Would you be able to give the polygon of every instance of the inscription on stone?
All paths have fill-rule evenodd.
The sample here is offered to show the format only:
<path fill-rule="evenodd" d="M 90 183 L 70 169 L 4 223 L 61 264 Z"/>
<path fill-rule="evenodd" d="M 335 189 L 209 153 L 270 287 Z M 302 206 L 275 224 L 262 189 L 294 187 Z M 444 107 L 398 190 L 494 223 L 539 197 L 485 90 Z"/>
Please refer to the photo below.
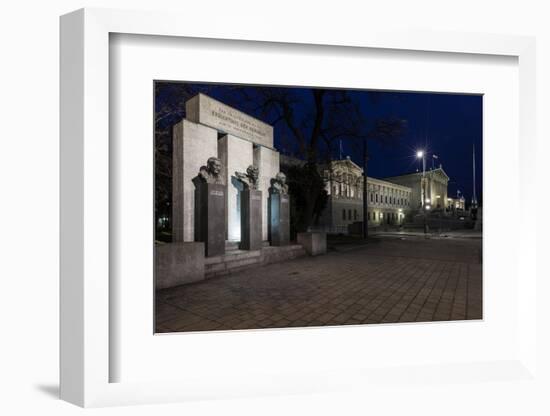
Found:
<path fill-rule="evenodd" d="M 187 119 L 216 129 L 218 130 L 267 147 L 273 148 L 273 127 L 257 119 L 224 104 L 204 94 L 198 94 L 186 102 L 186 111 Z"/>
<path fill-rule="evenodd" d="M 223 197 L 224 195 L 225 194 L 221 191 L 212 191 L 211 190 L 210 195 L 215 196 L 219 196 Z"/>

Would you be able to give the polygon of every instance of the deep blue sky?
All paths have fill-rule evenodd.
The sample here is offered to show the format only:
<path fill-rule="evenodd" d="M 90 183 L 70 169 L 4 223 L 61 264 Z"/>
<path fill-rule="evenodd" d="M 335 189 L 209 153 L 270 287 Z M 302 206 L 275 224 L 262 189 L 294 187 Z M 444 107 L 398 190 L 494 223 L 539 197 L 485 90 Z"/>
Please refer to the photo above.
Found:
<path fill-rule="evenodd" d="M 424 93 L 384 93 L 381 101 L 368 107 L 369 113 L 379 115 L 393 114 L 408 121 L 408 130 L 397 144 L 383 147 L 375 143 L 370 147 L 371 155 L 369 166 L 369 176 L 382 177 L 397 175 L 422 169 L 421 163 L 415 156 L 415 149 L 428 149 L 427 167 L 436 166 L 440 163 L 450 178 L 448 190 L 450 195 L 455 196 L 457 188 L 470 201 L 473 187 L 472 158 L 472 149 L 475 144 L 476 154 L 477 195 L 479 200 L 481 194 L 482 178 L 482 96 L 476 95 L 438 94 Z M 438 155 L 438 159 L 431 159 L 432 154 Z"/>
<path fill-rule="evenodd" d="M 351 94 L 360 106 L 360 111 L 369 119 L 395 117 L 407 121 L 407 128 L 399 140 L 392 141 L 388 144 L 382 145 L 370 140 L 369 149 L 370 156 L 368 170 L 369 176 L 380 178 L 413 172 L 422 168 L 420 162 L 415 156 L 417 149 L 424 149 L 428 151 L 427 168 L 432 166 L 432 154 L 438 155 L 438 159 L 433 161 L 436 168 L 440 162 L 450 178 L 449 187 L 449 196 L 455 196 L 458 188 L 469 202 L 472 194 L 472 148 L 475 144 L 476 152 L 477 192 L 479 201 L 482 195 L 482 96 L 457 94 L 367 91 L 353 90 Z M 239 86 L 219 84 L 187 84 L 192 91 L 202 91 L 215 98 L 227 103 L 227 97 L 235 97 L 234 90 Z M 162 82 L 158 89 L 155 103 L 157 112 L 164 105 L 182 108 L 181 100 L 170 87 L 176 83 Z M 357 141 L 346 140 L 342 142 L 342 157 L 350 156 L 361 167 L 361 147 Z M 275 147 L 279 150 L 288 152 L 288 134 L 282 121 L 275 125 Z M 295 111 L 307 114 L 307 104 L 311 105 L 311 89 L 305 88 L 289 87 L 295 95 L 305 102 L 303 110 L 298 106 Z M 273 115 L 254 114 L 250 109 L 233 99 L 230 104 L 270 123 L 273 119 Z M 184 115 L 181 111 L 168 119 L 170 124 L 177 122 Z M 241 86 L 252 93 L 256 90 L 264 87 Z M 333 158 L 338 158 L 340 152 L 337 148 L 333 153 Z"/>

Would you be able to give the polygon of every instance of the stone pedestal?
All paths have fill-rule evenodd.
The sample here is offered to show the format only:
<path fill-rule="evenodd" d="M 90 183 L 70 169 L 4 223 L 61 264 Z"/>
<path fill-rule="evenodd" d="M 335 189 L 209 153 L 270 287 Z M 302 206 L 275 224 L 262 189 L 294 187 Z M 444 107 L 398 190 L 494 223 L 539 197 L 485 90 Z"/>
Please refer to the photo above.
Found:
<path fill-rule="evenodd" d="M 246 189 L 241 192 L 241 239 L 240 248 L 243 250 L 259 250 L 262 246 L 262 191 Z"/>
<path fill-rule="evenodd" d="M 314 256 L 324 254 L 326 254 L 327 250 L 327 246 L 326 233 L 322 232 L 307 232 L 303 233 L 297 233 L 297 241 L 305 250 L 309 255 Z"/>
<path fill-rule="evenodd" d="M 205 243 L 205 255 L 208 257 L 225 254 L 225 185 L 204 183 L 200 182 L 196 184 L 195 197 L 195 241 L 200 241 Z"/>
<path fill-rule="evenodd" d="M 272 246 L 283 246 L 289 244 L 290 236 L 290 223 L 289 219 L 290 205 L 289 196 L 275 193 L 271 193 L 269 200 L 269 239 Z"/>

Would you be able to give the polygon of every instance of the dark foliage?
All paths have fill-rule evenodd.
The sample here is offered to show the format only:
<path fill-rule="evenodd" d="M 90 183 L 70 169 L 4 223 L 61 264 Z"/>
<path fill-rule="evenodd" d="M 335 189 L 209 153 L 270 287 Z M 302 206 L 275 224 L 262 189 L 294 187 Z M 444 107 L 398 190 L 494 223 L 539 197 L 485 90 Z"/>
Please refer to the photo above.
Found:
<path fill-rule="evenodd" d="M 295 239 L 297 233 L 306 231 L 309 225 L 316 222 L 321 214 L 327 203 L 328 197 L 325 187 L 324 181 L 314 163 L 306 163 L 303 165 L 290 166 L 287 172 L 287 180 L 289 187 L 289 193 L 291 197 L 291 238 Z"/>

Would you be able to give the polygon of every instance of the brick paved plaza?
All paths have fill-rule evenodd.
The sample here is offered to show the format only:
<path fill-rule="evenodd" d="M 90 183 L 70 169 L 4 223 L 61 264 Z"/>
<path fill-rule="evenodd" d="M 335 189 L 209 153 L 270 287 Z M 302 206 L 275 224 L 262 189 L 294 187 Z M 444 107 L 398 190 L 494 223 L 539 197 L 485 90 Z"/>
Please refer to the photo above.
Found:
<path fill-rule="evenodd" d="M 363 246 L 332 250 L 325 256 L 307 257 L 239 272 L 233 275 L 215 278 L 201 282 L 158 291 L 156 301 L 156 332 L 168 332 L 315 326 L 478 319 L 482 319 L 481 239 L 427 239 L 410 237 L 406 239 L 381 238 Z"/>

